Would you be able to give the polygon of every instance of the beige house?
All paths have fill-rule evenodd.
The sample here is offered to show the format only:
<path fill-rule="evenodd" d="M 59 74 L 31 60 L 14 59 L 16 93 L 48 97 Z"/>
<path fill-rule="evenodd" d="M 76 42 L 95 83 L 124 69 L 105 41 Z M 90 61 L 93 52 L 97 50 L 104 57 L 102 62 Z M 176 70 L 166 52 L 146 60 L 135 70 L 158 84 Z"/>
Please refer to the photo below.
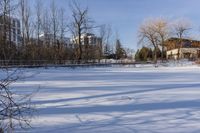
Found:
<path fill-rule="evenodd" d="M 167 59 L 178 59 L 178 54 L 179 56 L 179 58 L 182 59 L 195 59 L 200 58 L 200 48 L 182 48 L 178 49 L 174 49 L 167 51 Z"/>
<path fill-rule="evenodd" d="M 165 47 L 167 51 L 166 55 L 167 59 L 193 59 L 191 60 L 195 59 L 200 58 L 200 41 L 188 39 L 183 39 L 181 40 L 177 38 L 172 38 L 168 39 L 165 43 Z"/>

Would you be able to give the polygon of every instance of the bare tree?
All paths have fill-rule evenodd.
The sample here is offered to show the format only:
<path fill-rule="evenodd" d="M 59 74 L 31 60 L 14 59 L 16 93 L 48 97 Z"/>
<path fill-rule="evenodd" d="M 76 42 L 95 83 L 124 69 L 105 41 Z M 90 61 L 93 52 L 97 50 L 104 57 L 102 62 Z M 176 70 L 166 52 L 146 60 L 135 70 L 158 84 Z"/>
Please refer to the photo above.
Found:
<path fill-rule="evenodd" d="M 14 34 L 12 30 L 13 22 L 11 18 L 12 17 L 13 17 L 14 12 L 17 6 L 13 1 L 14 0 L 1 0 L 1 7 L 0 11 L 1 15 L 0 17 L 1 25 L 1 31 L 0 29 L 1 35 L 1 42 L 0 53 L 1 59 L 5 60 L 9 60 L 14 56 L 15 52 L 13 49 L 15 46 L 12 41 L 12 33 Z"/>
<path fill-rule="evenodd" d="M 78 47 L 76 51 L 77 58 L 79 61 L 82 59 L 83 49 L 82 51 L 82 46 L 81 35 L 85 33 L 89 30 L 93 28 L 91 19 L 88 16 L 88 8 L 86 8 L 82 9 L 80 5 L 75 1 L 73 1 L 73 2 L 74 3 L 70 4 L 70 6 L 72 13 L 72 20 L 68 27 L 69 27 L 70 30 L 73 36 L 75 42 Z"/>
<path fill-rule="evenodd" d="M 66 31 L 67 33 L 67 25 L 66 21 L 67 21 L 65 18 L 65 11 L 62 7 L 59 12 L 60 16 L 59 14 L 60 18 L 59 19 L 60 23 L 59 21 L 59 26 L 60 40 L 62 40 L 62 42 L 65 36 Z"/>
<path fill-rule="evenodd" d="M 59 40 L 57 44 L 57 52 L 55 52 L 59 55 L 57 56 L 59 60 L 60 60 L 64 59 L 65 53 L 65 51 L 66 45 L 70 45 L 65 43 L 67 43 L 65 39 L 65 35 L 67 32 L 67 22 L 66 24 L 67 20 L 65 18 L 65 12 L 63 8 L 62 7 L 59 11 L 60 17 L 58 18 L 59 22 L 59 36 L 58 40 Z"/>
<path fill-rule="evenodd" d="M 20 6 L 21 20 L 22 25 L 21 23 L 22 26 L 21 28 L 22 30 L 22 46 L 24 49 L 25 41 L 25 1 L 24 0 L 20 0 Z"/>
<path fill-rule="evenodd" d="M 44 37 L 43 35 L 44 39 L 43 37 L 42 39 L 44 46 L 43 45 L 44 49 L 43 54 L 45 59 L 50 60 L 48 59 L 52 59 L 52 55 L 50 53 L 50 48 L 52 40 L 48 35 L 50 32 L 51 34 L 51 20 L 48 12 L 48 8 L 47 10 L 46 8 L 42 16 L 43 20 L 42 18 L 42 30 Z"/>
<path fill-rule="evenodd" d="M 1 10 L 0 10 L 1 12 L 0 13 L 2 14 L 1 19 L 1 25 L 2 23 L 1 31 L 1 49 L 0 47 L 1 53 L 1 57 L 2 59 L 6 59 L 6 54 L 5 47 L 7 39 L 7 34 L 8 30 L 6 25 L 8 20 L 6 19 L 9 13 L 9 9 L 7 8 L 9 8 L 9 4 L 10 4 L 8 0 L 2 0 L 4 1 L 0 1 L 1 3 L 0 2 L 1 6 Z"/>
<path fill-rule="evenodd" d="M 21 77 L 17 74 L 20 74 L 19 71 L 15 70 L 11 72 L 11 70 L 9 70 L 5 65 L 6 69 L 1 69 L 2 74 L 0 78 L 0 132 L 7 132 L 12 133 L 15 127 L 15 126 L 19 126 L 23 128 L 24 123 L 28 124 L 29 126 L 29 115 L 28 117 L 30 107 L 28 103 L 30 97 L 27 95 L 19 95 L 11 88 L 11 84 L 17 81 Z M 8 48 L 8 52 L 4 46 L 10 45 L 12 44 L 11 40 L 12 24 L 14 24 L 10 21 L 12 21 L 11 17 L 13 17 L 13 11 L 16 9 L 17 5 L 14 5 L 12 0 L 2 0 L 4 1 L 0 1 L 1 7 L 1 14 L 2 12 L 1 20 L 2 20 L 1 24 L 3 25 L 2 29 L 3 35 L 3 44 L 3 48 L 1 45 L 1 49 L 4 54 L 4 60 L 11 60 L 12 56 L 8 54 L 10 53 L 14 52 L 9 49 Z"/>
<path fill-rule="evenodd" d="M 112 29 L 111 25 L 102 25 L 100 28 L 100 32 L 99 30 L 100 34 L 100 38 L 102 39 L 102 50 L 104 54 L 105 55 L 109 55 L 111 52 L 111 41 L 112 33 Z"/>
<path fill-rule="evenodd" d="M 42 10 L 43 6 L 41 5 L 43 5 L 41 0 L 37 0 L 36 2 L 35 9 L 36 15 L 36 19 L 35 23 L 36 31 L 37 40 L 38 42 L 37 43 L 39 44 L 40 37 L 42 24 L 42 13 L 43 11 Z"/>
<path fill-rule="evenodd" d="M 101 39 L 101 43 L 100 41 L 98 45 L 99 45 L 98 53 L 98 57 L 97 57 L 100 63 L 100 59 L 103 57 L 104 51 L 104 47 L 106 43 L 105 43 L 106 29 L 105 27 L 107 26 L 103 25 L 102 25 L 99 30 L 99 36 Z"/>
<path fill-rule="evenodd" d="M 160 18 L 156 19 L 155 18 L 153 23 L 154 27 L 155 28 L 153 28 L 158 35 L 158 37 L 159 43 L 162 48 L 161 47 L 162 51 L 161 53 L 162 63 L 164 59 L 164 55 L 165 49 L 164 49 L 165 47 L 165 42 L 169 37 L 170 36 L 169 25 L 167 21 L 167 20 Z"/>
<path fill-rule="evenodd" d="M 154 28 L 154 21 L 150 19 L 148 20 L 147 20 L 141 25 L 139 29 L 139 33 L 138 38 L 139 36 L 139 44 L 144 44 L 148 45 L 153 46 L 154 50 L 154 62 L 156 65 L 157 61 L 157 53 L 159 46 L 158 48 L 159 44 L 159 38 L 157 33 L 155 29 Z"/>
<path fill-rule="evenodd" d="M 42 42 L 40 38 L 40 36 L 42 33 L 42 22 L 43 8 L 43 4 L 41 0 L 37 0 L 35 4 L 35 22 L 34 20 L 35 33 L 34 31 L 36 38 L 37 36 L 36 49 L 37 59 L 41 59 L 40 60 L 42 59 L 43 51 L 43 47 Z"/>
<path fill-rule="evenodd" d="M 25 128 L 26 126 L 30 126 L 30 119 L 32 112 L 33 114 L 33 109 L 30 103 L 31 95 L 27 94 L 19 94 L 15 92 L 13 88 L 10 87 L 11 85 L 12 84 L 18 80 L 23 78 L 23 77 L 19 75 L 23 74 L 17 69 L 13 71 L 9 71 L 6 69 L 2 71 L 4 71 L 5 72 L 3 76 L 0 80 L 0 125 L 1 130 L 7 132 L 12 133 L 15 129 L 17 127 Z"/>
<path fill-rule="evenodd" d="M 25 32 L 26 34 L 25 35 L 27 44 L 30 40 L 31 32 L 30 34 L 31 30 L 31 25 L 32 23 L 30 19 L 32 18 L 30 18 L 31 16 L 31 10 L 29 9 L 31 9 L 28 5 L 27 0 L 25 3 L 25 13 L 24 20 Z"/>
<path fill-rule="evenodd" d="M 22 45 L 25 45 L 29 39 L 30 37 L 29 29 L 30 25 L 30 8 L 28 6 L 27 0 L 20 0 L 20 12 L 21 16 L 22 30 Z"/>
<path fill-rule="evenodd" d="M 49 14 L 48 9 L 46 9 L 43 14 L 42 19 L 43 17 L 42 22 L 42 31 L 44 35 L 48 35 L 47 34 L 51 33 L 51 22 Z M 43 39 L 46 41 L 48 41 L 49 38 L 47 37 Z"/>
<path fill-rule="evenodd" d="M 172 25 L 172 32 L 179 38 L 178 51 L 178 61 L 180 58 L 180 50 L 183 46 L 183 37 L 186 36 L 191 28 L 191 25 L 189 21 L 185 19 L 179 19 L 175 21 Z"/>
<path fill-rule="evenodd" d="M 21 21 L 22 25 L 21 24 L 22 34 L 22 44 L 20 50 L 21 50 L 22 58 L 25 59 L 28 57 L 32 59 L 35 58 L 36 54 L 35 53 L 35 47 L 32 43 L 31 40 L 31 36 L 33 36 L 33 30 L 34 30 L 33 26 L 33 22 L 31 18 L 31 8 L 29 6 L 28 0 L 20 0 L 20 6 L 19 10 L 21 15 L 20 14 L 21 18 Z"/>
<path fill-rule="evenodd" d="M 57 60 L 59 55 L 58 56 L 57 49 L 59 49 L 59 45 L 60 45 L 58 38 L 59 30 L 59 22 L 58 15 L 59 17 L 58 13 L 59 13 L 54 0 L 52 0 L 50 8 L 51 12 L 51 29 L 53 36 L 53 47 L 55 47 L 55 50 L 51 52 L 53 52 L 52 55 L 53 53 L 54 57 L 53 56 L 54 60 Z"/>
<path fill-rule="evenodd" d="M 59 26 L 58 15 L 58 10 L 55 4 L 55 2 L 56 1 L 52 0 L 51 7 L 51 22 L 52 26 L 53 40 L 54 45 L 55 44 L 57 39 L 57 35 L 59 30 Z"/>
<path fill-rule="evenodd" d="M 103 52 L 104 40 L 103 39 L 105 38 L 105 34 L 103 26 L 102 28 L 101 26 L 99 31 L 100 33 L 99 41 L 98 39 L 97 44 L 97 53 L 95 54 L 97 54 L 96 58 L 97 58 L 99 63 L 100 63 L 100 59 L 101 60 L 103 56 Z"/>

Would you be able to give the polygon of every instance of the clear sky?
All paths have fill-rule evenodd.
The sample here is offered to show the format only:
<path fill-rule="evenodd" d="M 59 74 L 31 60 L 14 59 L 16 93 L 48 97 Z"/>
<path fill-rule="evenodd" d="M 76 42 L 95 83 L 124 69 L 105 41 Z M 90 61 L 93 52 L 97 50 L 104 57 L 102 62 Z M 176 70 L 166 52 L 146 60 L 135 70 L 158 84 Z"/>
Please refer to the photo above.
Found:
<path fill-rule="evenodd" d="M 89 11 L 90 17 L 94 19 L 97 24 L 108 24 L 112 25 L 112 28 L 118 32 L 120 38 L 123 45 L 131 48 L 136 49 L 138 40 L 137 39 L 137 33 L 139 25 L 143 22 L 143 20 L 147 18 L 158 17 L 164 17 L 170 20 L 181 18 L 185 18 L 191 20 L 193 27 L 191 36 L 200 37 L 200 0 L 77 0 L 81 5 L 89 7 Z M 64 8 L 70 17 L 70 11 L 68 7 L 70 0 L 55 0 L 56 4 L 60 7 Z M 42 0 L 44 3 L 49 4 L 52 0 Z"/>

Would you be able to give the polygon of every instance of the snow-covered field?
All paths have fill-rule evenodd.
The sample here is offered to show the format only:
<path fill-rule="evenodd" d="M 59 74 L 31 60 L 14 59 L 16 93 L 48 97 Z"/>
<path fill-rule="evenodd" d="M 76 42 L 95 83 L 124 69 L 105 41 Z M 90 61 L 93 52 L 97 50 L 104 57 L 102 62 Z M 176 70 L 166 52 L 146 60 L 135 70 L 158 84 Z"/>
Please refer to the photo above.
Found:
<path fill-rule="evenodd" d="M 33 128 L 27 131 L 18 131 L 20 132 L 43 133 L 200 133 L 200 67 L 192 66 L 190 67 L 157 67 L 159 68 L 149 67 L 138 68 L 128 67 L 98 68 L 80 68 L 72 69 L 68 68 L 30 69 L 25 70 L 27 75 L 35 75 L 32 77 L 28 78 L 24 81 L 19 81 L 12 86 L 19 90 L 26 92 L 30 92 L 39 89 L 37 93 L 33 98 L 33 104 L 35 104 L 37 110 L 36 115 L 31 123 Z"/>

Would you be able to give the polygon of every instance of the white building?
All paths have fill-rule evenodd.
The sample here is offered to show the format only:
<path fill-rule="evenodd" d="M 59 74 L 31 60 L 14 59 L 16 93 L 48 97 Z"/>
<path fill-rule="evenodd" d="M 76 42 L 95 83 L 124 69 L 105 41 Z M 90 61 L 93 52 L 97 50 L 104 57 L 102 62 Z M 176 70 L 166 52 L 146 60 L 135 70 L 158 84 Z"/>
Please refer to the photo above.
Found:
<path fill-rule="evenodd" d="M 9 17 L 11 18 L 7 17 L 6 18 L 5 22 L 6 21 L 5 23 L 7 24 L 4 24 L 3 16 L 1 16 L 0 19 L 0 31 L 2 31 L 3 32 L 6 25 L 6 30 L 7 40 L 12 40 L 10 41 L 17 45 L 21 43 L 21 31 L 20 20 L 15 18 Z"/>
<path fill-rule="evenodd" d="M 95 45 L 99 43 L 101 43 L 102 39 L 101 38 L 96 36 L 95 34 L 89 33 L 85 33 L 81 35 L 81 44 L 84 45 Z M 74 44 L 78 43 L 78 36 L 74 38 L 73 37 L 72 41 Z"/>
<path fill-rule="evenodd" d="M 54 35 L 49 33 L 47 34 L 42 34 L 40 35 L 40 39 L 44 41 L 47 41 L 51 44 L 53 44 L 54 39 Z M 59 41 L 67 45 L 70 44 L 71 40 L 70 42 L 70 38 L 66 37 L 61 38 L 60 36 L 56 36 L 56 41 Z"/>
<path fill-rule="evenodd" d="M 178 59 L 178 54 L 179 56 L 179 58 L 184 59 L 196 59 L 200 57 L 200 48 L 182 48 L 178 49 L 174 49 L 167 51 L 167 59 Z"/>

